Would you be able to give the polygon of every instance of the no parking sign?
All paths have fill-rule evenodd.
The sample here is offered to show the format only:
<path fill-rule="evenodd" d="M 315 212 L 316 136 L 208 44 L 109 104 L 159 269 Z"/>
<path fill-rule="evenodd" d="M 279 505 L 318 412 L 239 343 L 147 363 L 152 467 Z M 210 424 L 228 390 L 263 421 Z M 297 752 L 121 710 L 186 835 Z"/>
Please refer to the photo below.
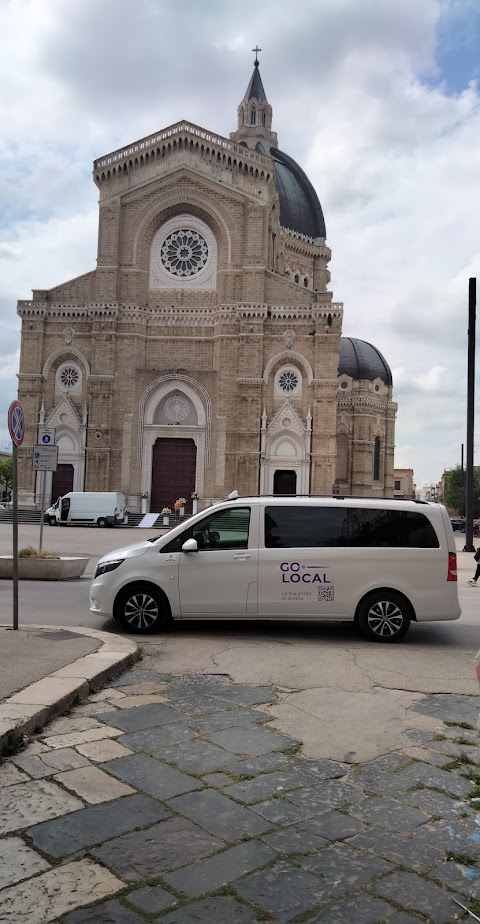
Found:
<path fill-rule="evenodd" d="M 9 432 L 13 442 L 17 447 L 22 445 L 25 434 L 25 417 L 23 407 L 19 401 L 15 400 L 10 405 L 8 412 L 8 424 Z"/>

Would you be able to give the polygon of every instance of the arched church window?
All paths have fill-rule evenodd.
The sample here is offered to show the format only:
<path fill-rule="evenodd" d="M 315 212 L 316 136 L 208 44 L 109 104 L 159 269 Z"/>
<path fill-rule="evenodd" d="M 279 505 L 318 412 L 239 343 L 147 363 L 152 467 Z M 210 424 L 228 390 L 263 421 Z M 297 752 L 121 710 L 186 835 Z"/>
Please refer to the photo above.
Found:
<path fill-rule="evenodd" d="M 208 246 L 203 236 L 197 231 L 187 228 L 183 228 L 172 232 L 165 240 L 161 249 L 161 260 L 167 271 L 178 277 L 192 276 L 200 271 L 208 260 Z"/>
<path fill-rule="evenodd" d="M 298 284 L 300 281 L 300 279 L 299 274 L 295 274 L 294 278 L 294 282 Z"/>
<path fill-rule="evenodd" d="M 217 250 L 216 241 L 211 229 L 202 221 L 193 215 L 183 214 L 171 219 L 159 228 L 154 237 L 151 246 L 150 279 L 150 289 L 172 288 L 215 288 L 216 280 L 216 258 Z"/>
<path fill-rule="evenodd" d="M 287 393 L 290 393 L 296 390 L 298 386 L 298 375 L 292 371 L 288 370 L 279 375 L 279 385 L 282 390 Z"/>
<path fill-rule="evenodd" d="M 344 433 L 337 434 L 336 478 L 336 481 L 342 483 L 348 482 L 349 474 L 349 442 L 348 435 Z"/>
<path fill-rule="evenodd" d="M 309 282 L 308 277 L 304 277 L 303 283 L 304 287 L 308 288 L 308 286 Z"/>
<path fill-rule="evenodd" d="M 252 125 L 254 125 L 256 121 L 256 113 L 254 109 L 251 110 L 250 120 Z"/>
<path fill-rule="evenodd" d="M 274 391 L 278 397 L 296 397 L 301 395 L 302 391 L 302 377 L 299 369 L 289 363 L 288 365 L 281 366 L 276 373 L 274 381 Z"/>
<path fill-rule="evenodd" d="M 78 384 L 79 378 L 79 373 L 77 369 L 73 366 L 65 366 L 62 370 L 60 375 L 60 379 L 63 386 L 69 388 L 73 387 Z"/>
<path fill-rule="evenodd" d="M 373 480 L 376 481 L 380 480 L 380 439 L 377 435 L 374 442 L 374 448 L 373 471 Z"/>
<path fill-rule="evenodd" d="M 171 420 L 176 422 L 183 421 L 188 416 L 190 408 L 188 401 L 183 396 L 176 394 L 165 401 L 165 415 Z"/>
<path fill-rule="evenodd" d="M 262 111 L 262 125 L 265 126 L 266 122 L 266 115 L 265 111 Z"/>
<path fill-rule="evenodd" d="M 82 375 L 80 367 L 72 360 L 66 360 L 60 364 L 56 371 L 55 380 L 55 391 L 61 393 L 67 392 L 71 395 L 81 393 L 82 385 Z"/>

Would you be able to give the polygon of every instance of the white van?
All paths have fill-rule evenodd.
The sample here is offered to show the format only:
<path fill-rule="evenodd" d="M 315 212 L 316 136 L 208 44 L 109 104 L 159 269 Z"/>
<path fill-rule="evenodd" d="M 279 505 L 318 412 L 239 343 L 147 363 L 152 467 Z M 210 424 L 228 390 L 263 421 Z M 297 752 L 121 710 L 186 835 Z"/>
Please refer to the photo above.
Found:
<path fill-rule="evenodd" d="M 100 527 L 114 526 L 124 522 L 125 514 L 125 498 L 123 494 L 115 492 L 69 492 L 65 495 L 58 498 L 54 505 L 45 512 L 44 520 L 51 525 L 96 525 Z"/>
<path fill-rule="evenodd" d="M 332 620 L 355 621 L 368 639 L 385 642 L 397 641 L 406 634 L 411 621 L 454 620 L 461 614 L 458 598 L 456 552 L 452 527 L 443 505 L 416 501 L 338 497 L 270 496 L 231 499 L 192 517 L 163 536 L 108 553 L 99 560 L 91 587 L 90 611 L 121 620 L 131 632 L 149 632 L 164 628 L 171 619 Z"/>

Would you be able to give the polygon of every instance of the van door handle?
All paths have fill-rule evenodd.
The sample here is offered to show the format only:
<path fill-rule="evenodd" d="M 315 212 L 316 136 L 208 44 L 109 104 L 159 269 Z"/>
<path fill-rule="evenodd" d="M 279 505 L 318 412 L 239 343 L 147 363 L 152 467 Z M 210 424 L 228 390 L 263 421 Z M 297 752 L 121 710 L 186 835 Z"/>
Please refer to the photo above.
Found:
<path fill-rule="evenodd" d="M 233 559 L 238 560 L 247 560 L 252 558 L 252 555 L 249 553 L 238 553 L 233 556 Z"/>

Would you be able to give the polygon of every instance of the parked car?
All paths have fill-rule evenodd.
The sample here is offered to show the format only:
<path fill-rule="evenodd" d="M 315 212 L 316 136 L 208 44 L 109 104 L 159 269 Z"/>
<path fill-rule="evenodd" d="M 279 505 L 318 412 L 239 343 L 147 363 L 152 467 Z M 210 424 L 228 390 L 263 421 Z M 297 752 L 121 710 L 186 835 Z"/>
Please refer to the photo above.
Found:
<path fill-rule="evenodd" d="M 466 528 L 466 521 L 464 517 L 450 517 L 450 521 L 452 525 L 453 531 L 458 531 L 465 532 Z"/>
<path fill-rule="evenodd" d="M 109 552 L 98 561 L 90 592 L 90 610 L 99 616 L 119 619 L 130 632 L 149 632 L 165 628 L 171 619 L 330 620 L 354 622 L 369 641 L 394 642 L 405 636 L 411 621 L 454 620 L 460 617 L 457 583 L 457 558 L 453 532 L 446 509 L 441 504 L 387 499 L 259 496 L 228 500 L 198 514 L 163 535 Z"/>

